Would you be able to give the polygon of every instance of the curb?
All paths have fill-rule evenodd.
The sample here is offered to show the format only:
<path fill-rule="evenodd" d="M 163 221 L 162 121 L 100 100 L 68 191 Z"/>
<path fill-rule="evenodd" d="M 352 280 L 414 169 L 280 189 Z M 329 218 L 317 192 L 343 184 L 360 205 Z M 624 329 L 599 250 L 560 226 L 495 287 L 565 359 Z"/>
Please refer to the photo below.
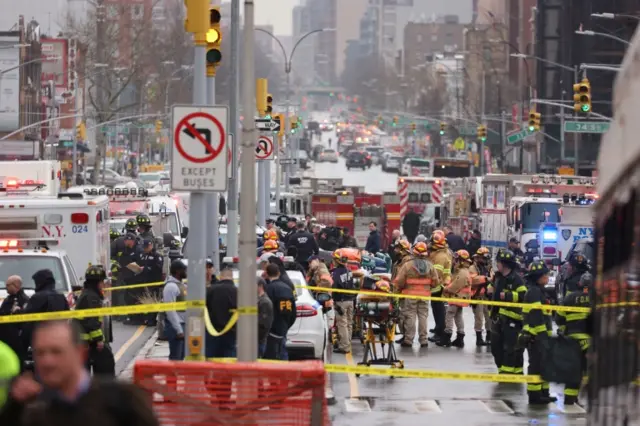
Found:
<path fill-rule="evenodd" d="M 129 363 L 125 368 L 118 376 L 119 379 L 131 379 L 132 375 L 133 368 L 136 361 L 147 358 L 150 353 L 154 347 L 158 339 L 157 340 L 158 335 L 156 330 L 146 342 L 138 353 Z"/>

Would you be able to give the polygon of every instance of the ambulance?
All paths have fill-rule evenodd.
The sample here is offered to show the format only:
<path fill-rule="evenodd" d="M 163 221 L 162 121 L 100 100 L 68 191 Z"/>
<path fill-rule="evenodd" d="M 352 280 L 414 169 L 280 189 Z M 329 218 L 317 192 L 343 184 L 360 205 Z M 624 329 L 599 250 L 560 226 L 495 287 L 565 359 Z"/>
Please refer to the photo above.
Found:
<path fill-rule="evenodd" d="M 28 188 L 30 195 L 56 196 L 61 189 L 62 174 L 60 162 L 56 161 L 43 161 L 4 161 L 0 162 L 0 182 L 14 182 L 9 186 L 13 186 L 22 184 L 25 190 Z"/>
<path fill-rule="evenodd" d="M 398 193 L 400 197 L 401 209 L 401 219 L 403 219 L 410 209 L 426 218 L 440 219 L 441 209 L 445 194 L 445 186 L 447 183 L 444 179 L 429 177 L 398 177 Z"/>

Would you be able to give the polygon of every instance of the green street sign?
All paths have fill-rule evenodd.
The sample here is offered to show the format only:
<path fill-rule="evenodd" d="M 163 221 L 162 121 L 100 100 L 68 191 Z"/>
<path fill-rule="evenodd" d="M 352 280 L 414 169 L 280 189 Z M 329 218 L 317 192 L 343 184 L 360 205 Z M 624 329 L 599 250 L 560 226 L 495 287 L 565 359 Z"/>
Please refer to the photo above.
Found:
<path fill-rule="evenodd" d="M 610 126 L 610 122 L 602 121 L 566 121 L 564 124 L 564 132 L 571 133 L 605 133 L 609 130 Z"/>
<path fill-rule="evenodd" d="M 461 128 L 459 134 L 462 136 L 476 136 L 477 134 L 477 129 L 475 128 Z"/>
<path fill-rule="evenodd" d="M 514 144 L 521 141 L 526 138 L 526 137 L 536 132 L 532 131 L 531 131 L 527 128 L 522 130 L 507 134 L 507 143 L 510 144 Z"/>

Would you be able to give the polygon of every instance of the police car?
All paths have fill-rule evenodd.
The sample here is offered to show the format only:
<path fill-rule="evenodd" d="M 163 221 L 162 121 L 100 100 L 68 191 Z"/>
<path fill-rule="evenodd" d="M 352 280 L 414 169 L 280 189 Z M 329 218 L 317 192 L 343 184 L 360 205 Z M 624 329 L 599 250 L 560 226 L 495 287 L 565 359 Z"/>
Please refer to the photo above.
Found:
<path fill-rule="evenodd" d="M 314 297 L 310 290 L 306 288 L 307 284 L 305 276 L 298 270 L 287 270 L 287 274 L 296 287 L 296 320 L 289 330 L 287 336 L 286 348 L 290 359 L 314 359 L 323 360 L 328 335 L 333 316 L 333 311 L 329 311 L 326 315 L 323 311 L 323 307 Z M 223 263 L 238 264 L 239 258 L 224 257 Z M 237 284 L 239 278 L 239 271 L 233 270 L 234 280 Z M 294 262 L 293 257 L 283 257 L 283 263 Z M 257 277 L 262 276 L 262 271 L 257 271 Z"/>

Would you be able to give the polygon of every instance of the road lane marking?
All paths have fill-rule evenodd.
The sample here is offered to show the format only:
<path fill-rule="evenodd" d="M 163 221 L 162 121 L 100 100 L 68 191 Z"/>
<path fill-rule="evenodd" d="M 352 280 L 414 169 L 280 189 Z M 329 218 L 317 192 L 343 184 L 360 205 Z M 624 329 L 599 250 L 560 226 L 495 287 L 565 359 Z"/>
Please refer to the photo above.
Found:
<path fill-rule="evenodd" d="M 349 399 L 345 401 L 345 408 L 346 412 L 350 413 L 354 413 L 371 412 L 372 410 L 369 403 L 365 400 L 355 399 Z"/>
<path fill-rule="evenodd" d="M 114 360 L 117 362 L 121 359 L 129 348 L 140 336 L 147 327 L 142 324 L 129 339 L 122 345 L 118 351 L 114 356 Z"/>
<path fill-rule="evenodd" d="M 479 401 L 484 405 L 484 407 L 489 413 L 496 414 L 505 414 L 503 413 L 511 414 L 515 413 L 513 409 L 502 400 L 487 400 L 483 401 Z"/>
<path fill-rule="evenodd" d="M 424 400 L 422 401 L 415 401 L 414 404 L 418 412 L 423 413 L 443 413 L 437 401 L 433 400 Z"/>
<path fill-rule="evenodd" d="M 360 398 L 358 382 L 356 378 L 354 373 L 348 373 L 348 378 L 350 389 L 350 399 Z M 355 366 L 355 364 L 351 353 L 347 353 L 345 357 L 349 366 Z"/>

